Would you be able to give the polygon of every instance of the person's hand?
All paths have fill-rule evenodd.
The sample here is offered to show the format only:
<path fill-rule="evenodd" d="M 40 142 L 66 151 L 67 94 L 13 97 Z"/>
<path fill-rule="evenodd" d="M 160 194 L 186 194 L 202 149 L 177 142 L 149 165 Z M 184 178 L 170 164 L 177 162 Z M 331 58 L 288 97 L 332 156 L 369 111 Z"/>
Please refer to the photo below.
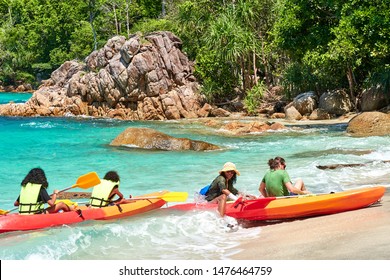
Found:
<path fill-rule="evenodd" d="M 235 201 L 239 198 L 238 197 L 232 193 L 231 192 L 228 196 L 229 199 Z"/>
<path fill-rule="evenodd" d="M 58 190 L 54 190 L 53 194 L 58 195 L 59 193 L 59 191 Z"/>

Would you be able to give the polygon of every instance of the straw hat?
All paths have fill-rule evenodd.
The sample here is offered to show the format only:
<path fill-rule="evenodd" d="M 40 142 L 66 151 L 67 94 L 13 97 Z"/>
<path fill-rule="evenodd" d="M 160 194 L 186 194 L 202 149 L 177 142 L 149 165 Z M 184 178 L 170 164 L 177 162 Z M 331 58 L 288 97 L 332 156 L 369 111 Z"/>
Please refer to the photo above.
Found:
<path fill-rule="evenodd" d="M 222 172 L 231 171 L 235 171 L 235 172 L 239 177 L 240 173 L 236 168 L 235 164 L 231 162 L 226 162 L 223 167 L 219 172 L 221 174 Z"/>

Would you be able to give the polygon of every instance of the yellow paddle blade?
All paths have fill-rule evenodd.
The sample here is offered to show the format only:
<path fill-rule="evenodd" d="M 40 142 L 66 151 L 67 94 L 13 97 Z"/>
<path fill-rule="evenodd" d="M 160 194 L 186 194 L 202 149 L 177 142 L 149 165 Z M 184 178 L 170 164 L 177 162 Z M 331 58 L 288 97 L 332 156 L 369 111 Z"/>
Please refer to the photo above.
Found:
<path fill-rule="evenodd" d="M 170 192 L 163 195 L 155 196 L 137 197 L 127 199 L 128 201 L 135 200 L 139 200 L 158 199 L 162 199 L 167 202 L 182 202 L 186 201 L 188 197 L 188 193 L 186 192 Z"/>
<path fill-rule="evenodd" d="M 88 173 L 79 177 L 74 185 L 65 189 L 59 191 L 59 192 L 63 192 L 77 187 L 85 189 L 98 185 L 101 182 L 96 172 L 91 172 L 89 173 Z"/>
<path fill-rule="evenodd" d="M 0 209 L 0 215 L 5 215 L 10 211 L 7 210 Z"/>
<path fill-rule="evenodd" d="M 84 175 L 80 176 L 77 180 L 75 185 L 73 186 L 85 189 L 95 186 L 101 183 L 100 179 L 97 174 L 96 172 L 91 172 Z"/>
<path fill-rule="evenodd" d="M 19 209 L 19 207 L 14 208 L 9 210 L 6 210 L 0 209 L 0 215 L 7 215 L 9 213 Z"/>
<path fill-rule="evenodd" d="M 188 193 L 186 192 L 170 192 L 161 196 L 161 198 L 167 202 L 182 202 L 186 201 L 188 197 Z"/>

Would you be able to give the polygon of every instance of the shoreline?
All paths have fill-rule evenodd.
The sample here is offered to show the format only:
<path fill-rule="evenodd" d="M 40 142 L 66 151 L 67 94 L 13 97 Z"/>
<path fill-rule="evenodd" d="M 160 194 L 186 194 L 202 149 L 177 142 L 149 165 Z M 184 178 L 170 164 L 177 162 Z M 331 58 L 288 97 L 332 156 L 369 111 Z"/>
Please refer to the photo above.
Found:
<path fill-rule="evenodd" d="M 390 188 L 387 187 L 380 204 L 361 209 L 331 215 L 321 216 L 266 225 L 262 226 L 260 234 L 256 239 L 243 243 L 239 246 L 240 252 L 231 256 L 231 259 L 241 260 L 245 259 L 250 260 L 390 260 Z"/>
<path fill-rule="evenodd" d="M 214 120 L 222 122 L 232 121 L 251 122 L 255 121 L 268 122 L 276 122 L 280 123 L 284 125 L 293 126 L 298 126 L 303 125 L 301 126 L 312 125 L 329 125 L 346 124 L 354 117 L 359 113 L 349 113 L 345 115 L 340 116 L 336 118 L 319 120 L 302 119 L 300 120 L 290 120 L 283 118 L 284 119 L 278 118 L 269 118 L 264 114 L 260 114 L 256 116 L 249 116 L 244 113 L 231 113 L 231 115 L 226 117 L 215 117 L 193 118 L 185 118 L 177 120 L 163 120 L 168 122 L 172 121 L 184 123 L 192 123 L 196 121 L 201 122 L 206 122 L 209 120 Z"/>

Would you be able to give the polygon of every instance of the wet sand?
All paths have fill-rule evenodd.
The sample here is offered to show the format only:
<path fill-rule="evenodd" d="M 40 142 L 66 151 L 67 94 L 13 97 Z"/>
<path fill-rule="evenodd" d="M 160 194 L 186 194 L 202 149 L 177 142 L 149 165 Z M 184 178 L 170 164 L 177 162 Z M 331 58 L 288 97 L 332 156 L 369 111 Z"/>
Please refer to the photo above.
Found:
<path fill-rule="evenodd" d="M 257 239 L 244 243 L 240 246 L 242 251 L 232 256 L 231 259 L 264 260 L 390 260 L 390 190 L 388 187 L 385 194 L 380 203 L 367 208 L 336 214 L 291 221 L 274 224 L 260 225 L 262 229 Z"/>

